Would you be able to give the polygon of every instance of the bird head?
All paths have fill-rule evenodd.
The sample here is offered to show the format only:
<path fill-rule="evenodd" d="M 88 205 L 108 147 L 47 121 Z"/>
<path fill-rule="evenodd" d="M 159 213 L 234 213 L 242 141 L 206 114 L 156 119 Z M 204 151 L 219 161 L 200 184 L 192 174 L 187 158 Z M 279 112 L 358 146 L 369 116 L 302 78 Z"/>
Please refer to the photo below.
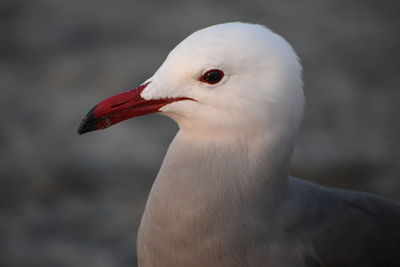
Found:
<path fill-rule="evenodd" d="M 275 129 L 282 131 L 297 130 L 301 119 L 304 106 L 304 99 L 301 74 L 302 69 L 297 56 L 289 44 L 280 36 L 260 25 L 235 22 L 216 25 L 194 32 L 175 47 L 154 75 L 137 88 L 111 97 L 99 103 L 84 118 L 78 130 L 79 134 L 108 127 L 129 118 L 151 113 L 159 112 L 174 119 L 185 133 L 202 136 L 209 135 L 226 137 L 237 134 L 250 135 L 256 131 L 271 131 Z"/>

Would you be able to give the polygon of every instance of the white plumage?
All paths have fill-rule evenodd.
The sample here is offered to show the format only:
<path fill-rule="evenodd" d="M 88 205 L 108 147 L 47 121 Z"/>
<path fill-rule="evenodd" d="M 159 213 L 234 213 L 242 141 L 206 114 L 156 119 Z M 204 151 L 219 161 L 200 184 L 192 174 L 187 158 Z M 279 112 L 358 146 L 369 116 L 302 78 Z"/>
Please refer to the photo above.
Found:
<path fill-rule="evenodd" d="M 139 231 L 138 246 L 139 265 L 171 267 L 188 266 L 260 266 L 283 267 L 310 266 L 339 267 L 400 266 L 400 209 L 398 205 L 368 194 L 326 188 L 287 176 L 295 138 L 302 116 L 304 105 L 301 73 L 302 69 L 295 52 L 283 38 L 262 26 L 242 23 L 226 23 L 203 29 L 190 35 L 172 51 L 157 72 L 140 87 L 124 95 L 111 98 L 97 105 L 82 122 L 80 133 L 107 127 L 126 118 L 159 111 L 175 120 L 180 128 L 170 147 L 150 193 Z M 214 70 L 211 83 L 201 77 Z"/>

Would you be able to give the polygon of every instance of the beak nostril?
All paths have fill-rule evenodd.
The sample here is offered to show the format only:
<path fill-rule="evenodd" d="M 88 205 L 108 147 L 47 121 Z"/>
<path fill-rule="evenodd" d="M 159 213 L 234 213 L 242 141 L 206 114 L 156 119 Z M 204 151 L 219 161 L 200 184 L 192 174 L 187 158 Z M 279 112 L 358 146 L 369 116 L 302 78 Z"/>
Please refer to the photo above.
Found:
<path fill-rule="evenodd" d="M 128 102 L 121 102 L 123 103 L 119 103 L 111 106 L 111 109 L 113 109 L 121 106 L 127 103 Z"/>

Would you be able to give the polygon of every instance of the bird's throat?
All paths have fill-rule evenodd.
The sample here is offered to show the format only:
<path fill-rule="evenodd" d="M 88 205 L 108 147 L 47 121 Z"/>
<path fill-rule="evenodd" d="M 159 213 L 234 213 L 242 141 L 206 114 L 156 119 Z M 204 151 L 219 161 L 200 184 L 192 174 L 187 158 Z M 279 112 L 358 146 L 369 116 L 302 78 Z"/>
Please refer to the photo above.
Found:
<path fill-rule="evenodd" d="M 246 221 L 250 218 L 260 216 L 272 216 L 282 198 L 284 198 L 287 179 L 288 152 L 279 151 L 266 140 L 252 145 L 238 143 L 229 145 L 223 144 L 197 144 L 185 139 L 186 137 L 178 133 L 170 147 L 149 196 L 139 233 L 139 255 L 151 251 L 165 252 L 166 258 L 172 253 L 178 253 L 170 250 L 172 241 L 174 249 L 186 249 L 194 245 L 193 251 L 201 250 L 202 243 L 208 235 L 226 233 L 226 236 L 219 238 L 237 238 L 230 235 L 237 230 L 229 229 L 223 230 L 227 223 L 232 223 L 233 228 L 246 228 Z M 188 232 L 193 236 L 187 237 Z"/>

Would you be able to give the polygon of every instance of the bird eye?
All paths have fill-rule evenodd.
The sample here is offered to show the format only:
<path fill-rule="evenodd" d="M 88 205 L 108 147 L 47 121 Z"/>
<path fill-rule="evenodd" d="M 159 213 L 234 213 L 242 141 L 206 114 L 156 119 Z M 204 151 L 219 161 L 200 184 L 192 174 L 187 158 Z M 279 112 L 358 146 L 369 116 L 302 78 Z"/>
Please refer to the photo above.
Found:
<path fill-rule="evenodd" d="M 203 74 L 199 79 L 199 81 L 204 82 L 210 84 L 215 84 L 221 81 L 224 76 L 224 72 L 218 69 L 211 69 Z"/>

